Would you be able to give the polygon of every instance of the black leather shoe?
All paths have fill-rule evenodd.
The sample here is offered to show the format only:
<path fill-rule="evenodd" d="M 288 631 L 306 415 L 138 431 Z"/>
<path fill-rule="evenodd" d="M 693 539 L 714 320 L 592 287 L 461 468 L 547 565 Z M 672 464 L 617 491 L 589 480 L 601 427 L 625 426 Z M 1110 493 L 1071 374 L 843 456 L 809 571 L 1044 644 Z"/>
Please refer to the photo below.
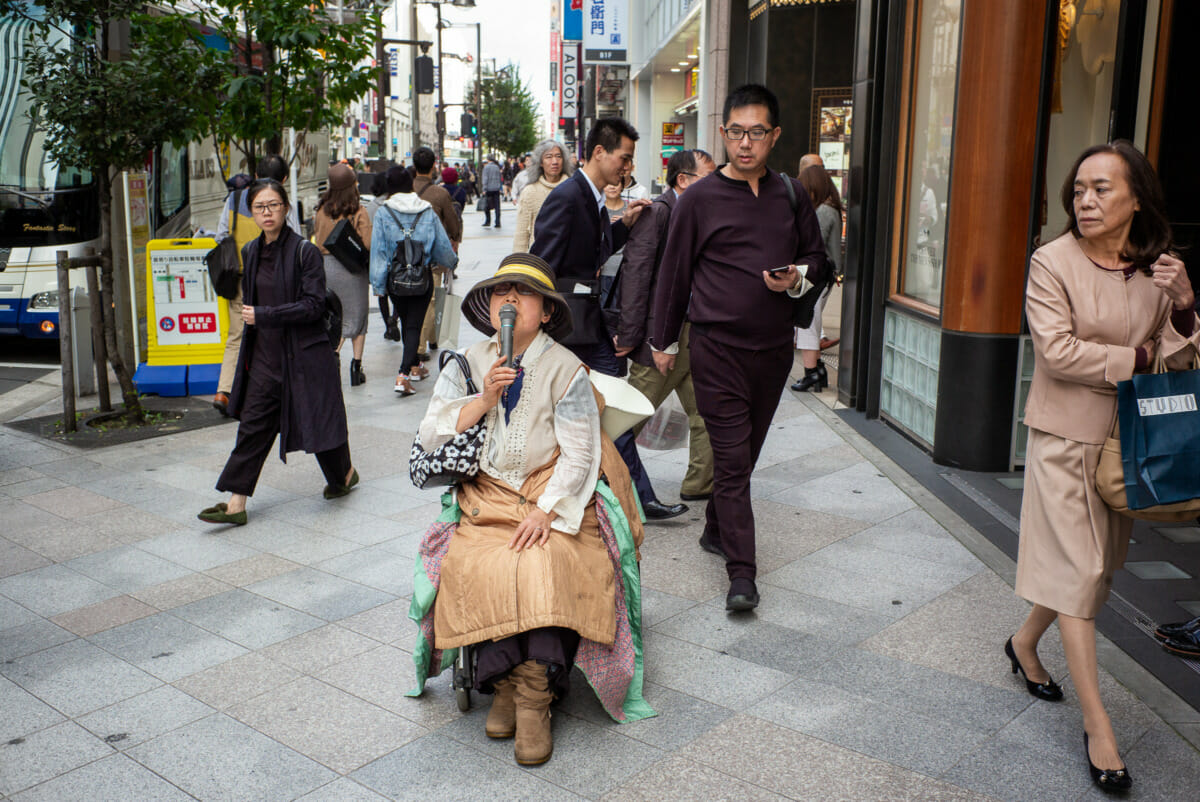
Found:
<path fill-rule="evenodd" d="M 1084 736 L 1085 756 L 1088 761 L 1090 774 L 1096 786 L 1107 793 L 1122 792 L 1132 787 L 1132 779 L 1126 767 L 1115 770 L 1102 770 L 1092 764 L 1088 750 L 1088 736 L 1085 730 Z"/>
<path fill-rule="evenodd" d="M 649 502 L 643 503 L 643 510 L 648 520 L 663 520 L 679 516 L 688 511 L 688 506 L 684 504 L 665 505 L 656 500 Z"/>
<path fill-rule="evenodd" d="M 723 550 L 718 538 L 711 538 L 708 529 L 699 537 L 699 546 L 705 551 L 719 556 L 727 560 L 727 556 Z"/>
<path fill-rule="evenodd" d="M 1177 656 L 1194 659 L 1200 658 L 1200 636 L 1183 634 L 1178 638 L 1169 638 L 1161 642 L 1162 647 L 1168 652 Z"/>
<path fill-rule="evenodd" d="M 711 491 L 707 493 L 693 494 L 680 493 L 679 496 L 682 501 L 695 501 L 708 500 L 713 496 Z"/>
<path fill-rule="evenodd" d="M 736 578 L 731 580 L 726 602 L 726 610 L 734 612 L 746 612 L 754 610 L 759 605 L 759 595 L 753 580 L 742 578 Z"/>
<path fill-rule="evenodd" d="M 1020 672 L 1025 681 L 1029 693 L 1036 698 L 1047 701 L 1060 701 L 1064 698 L 1061 689 L 1049 676 L 1045 683 L 1036 683 L 1028 679 L 1023 668 L 1016 656 L 1012 644 L 1012 637 L 1006 643 L 1004 648 L 1005 654 L 1010 658 L 1013 674 Z"/>
<path fill-rule="evenodd" d="M 1154 636 L 1161 641 L 1165 641 L 1169 639 L 1179 640 L 1200 637 L 1200 616 L 1190 621 L 1159 625 L 1154 632 Z"/>

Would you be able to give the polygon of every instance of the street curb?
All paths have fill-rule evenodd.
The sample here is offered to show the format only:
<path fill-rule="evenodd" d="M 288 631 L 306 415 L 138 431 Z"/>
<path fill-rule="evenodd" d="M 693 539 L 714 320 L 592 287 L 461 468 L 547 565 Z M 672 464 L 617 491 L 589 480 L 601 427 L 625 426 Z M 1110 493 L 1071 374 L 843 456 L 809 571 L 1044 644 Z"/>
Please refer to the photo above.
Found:
<path fill-rule="evenodd" d="M 965 547 L 1011 587 L 1015 584 L 1016 563 L 960 516 L 817 398 L 808 393 L 793 393 L 804 406 L 877 468 L 903 492 L 912 499 Z M 1100 666 L 1131 692 L 1194 748 L 1200 751 L 1200 711 L 1196 710 L 1116 645 L 1097 632 L 1097 659 Z"/>

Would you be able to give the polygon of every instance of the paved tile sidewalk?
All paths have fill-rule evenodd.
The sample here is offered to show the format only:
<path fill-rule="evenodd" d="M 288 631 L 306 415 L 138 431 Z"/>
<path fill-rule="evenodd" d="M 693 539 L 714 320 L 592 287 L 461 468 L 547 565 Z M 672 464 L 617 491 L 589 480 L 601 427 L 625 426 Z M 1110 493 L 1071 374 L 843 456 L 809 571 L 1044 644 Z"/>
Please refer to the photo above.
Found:
<path fill-rule="evenodd" d="M 382 340 L 374 318 L 366 358 L 367 386 L 346 389 L 353 456 L 364 481 L 350 497 L 326 503 L 321 474 L 310 456 L 268 461 L 245 528 L 227 529 L 202 524 L 194 515 L 218 497 L 211 489 L 236 431 L 225 426 L 84 453 L 0 429 L 0 799 L 613 799 L 1092 799 L 1081 743 L 1081 722 L 1057 636 L 1047 637 L 1043 658 L 1068 693 L 1064 704 L 1036 703 L 1010 673 L 1000 648 L 1027 610 L 1006 583 L 1009 567 L 812 398 L 785 393 L 754 480 L 763 602 L 756 615 L 732 619 L 723 612 L 724 566 L 697 546 L 703 513 L 648 527 L 643 553 L 647 696 L 660 716 L 628 725 L 612 724 L 581 680 L 554 715 L 556 754 L 546 766 L 527 770 L 514 765 L 510 742 L 489 741 L 482 732 L 487 699 L 465 716 L 458 712 L 444 676 L 431 682 L 423 699 L 410 699 L 414 626 L 406 619 L 416 543 L 438 509 L 437 493 L 413 490 L 405 460 L 430 384 L 406 400 L 390 390 L 400 347 Z M 1140 799 L 1195 800 L 1200 754 L 1137 695 L 1104 672 L 1103 690 Z M 479 258 L 460 267 L 461 287 L 487 274 L 506 249 L 507 233 L 488 233 L 468 241 Z M 643 453 L 661 497 L 674 498 L 686 463 L 686 451 Z M 1200 726 L 1200 716 L 1152 687 L 1136 685 L 1179 726 Z"/>

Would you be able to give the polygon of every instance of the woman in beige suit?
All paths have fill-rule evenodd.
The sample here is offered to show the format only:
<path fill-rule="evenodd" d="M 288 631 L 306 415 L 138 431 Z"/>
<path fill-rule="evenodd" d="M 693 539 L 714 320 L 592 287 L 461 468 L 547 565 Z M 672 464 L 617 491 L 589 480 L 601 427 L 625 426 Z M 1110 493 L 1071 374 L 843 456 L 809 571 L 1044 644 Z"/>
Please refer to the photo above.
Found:
<path fill-rule="evenodd" d="M 1027 620 L 1005 646 L 1014 674 L 1020 669 L 1032 696 L 1054 702 L 1063 695 L 1037 657 L 1037 644 L 1056 617 L 1083 715 L 1084 741 L 1094 782 L 1105 791 L 1129 788 L 1132 780 L 1120 757 L 1112 725 L 1099 694 L 1095 641 L 1095 617 L 1110 593 L 1113 573 L 1124 564 L 1132 521 L 1108 509 L 1095 490 L 1095 475 L 1101 449 L 1116 420 L 1116 384 L 1149 366 L 1160 351 L 1170 367 L 1188 367 L 1200 339 L 1192 289 L 1182 262 L 1173 256 L 1161 189 L 1150 163 L 1127 141 L 1091 147 L 1078 158 L 1062 190 L 1062 202 L 1070 220 L 1065 233 L 1033 254 L 1028 280 L 1026 310 L 1036 360 L 1025 420 L 1030 429 L 1021 520 L 1016 593 L 1035 604 Z"/>

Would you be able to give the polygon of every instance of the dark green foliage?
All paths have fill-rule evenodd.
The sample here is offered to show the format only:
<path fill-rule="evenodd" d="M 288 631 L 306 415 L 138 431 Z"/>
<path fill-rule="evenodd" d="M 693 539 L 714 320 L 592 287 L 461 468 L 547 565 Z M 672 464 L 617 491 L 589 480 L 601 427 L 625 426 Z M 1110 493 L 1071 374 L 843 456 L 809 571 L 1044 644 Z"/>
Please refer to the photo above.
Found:
<path fill-rule="evenodd" d="M 521 80 L 518 66 L 510 64 L 493 75 L 484 76 L 480 84 L 482 112 L 477 123 L 484 151 L 515 157 L 533 150 L 539 140 L 537 129 L 537 105 L 529 89 Z M 468 89 L 467 103 L 474 106 L 474 86 Z"/>

